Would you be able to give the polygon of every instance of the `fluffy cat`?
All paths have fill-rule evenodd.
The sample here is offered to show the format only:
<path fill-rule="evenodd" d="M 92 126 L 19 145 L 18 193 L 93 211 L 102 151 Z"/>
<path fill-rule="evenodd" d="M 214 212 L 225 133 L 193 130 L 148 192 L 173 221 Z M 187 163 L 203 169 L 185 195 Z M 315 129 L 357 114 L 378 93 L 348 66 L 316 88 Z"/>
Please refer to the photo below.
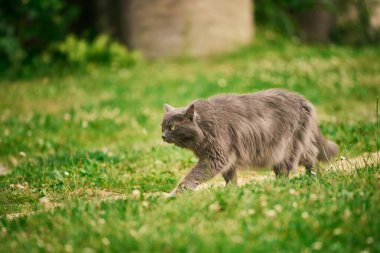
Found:
<path fill-rule="evenodd" d="M 326 140 L 322 135 L 317 124 L 315 110 L 312 104 L 302 96 L 295 93 L 279 89 L 270 89 L 250 94 L 232 94 L 215 96 L 205 100 L 200 99 L 194 101 L 188 106 L 181 108 L 173 108 L 165 103 L 164 108 L 165 113 L 162 123 L 162 137 L 165 142 L 172 143 L 182 148 L 190 149 L 199 159 L 198 163 L 182 180 L 170 194 L 174 195 L 183 190 L 195 189 L 198 185 L 221 173 L 227 184 L 237 182 L 237 176 L 236 169 L 244 167 L 272 167 L 276 175 L 288 175 L 290 171 L 300 165 L 305 166 L 307 172 L 311 173 L 314 165 L 318 160 L 325 161 L 337 155 L 339 147 L 333 142 Z"/>

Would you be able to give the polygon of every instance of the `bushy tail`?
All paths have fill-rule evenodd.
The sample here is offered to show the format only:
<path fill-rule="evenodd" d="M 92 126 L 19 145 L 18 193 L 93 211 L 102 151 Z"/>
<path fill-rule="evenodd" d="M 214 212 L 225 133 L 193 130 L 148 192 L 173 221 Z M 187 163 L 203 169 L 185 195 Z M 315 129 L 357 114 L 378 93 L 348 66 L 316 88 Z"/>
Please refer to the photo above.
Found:
<path fill-rule="evenodd" d="M 337 156 L 339 152 L 339 148 L 337 144 L 329 140 L 326 140 L 319 132 L 319 136 L 318 145 L 319 153 L 317 159 L 320 161 L 328 161 Z"/>

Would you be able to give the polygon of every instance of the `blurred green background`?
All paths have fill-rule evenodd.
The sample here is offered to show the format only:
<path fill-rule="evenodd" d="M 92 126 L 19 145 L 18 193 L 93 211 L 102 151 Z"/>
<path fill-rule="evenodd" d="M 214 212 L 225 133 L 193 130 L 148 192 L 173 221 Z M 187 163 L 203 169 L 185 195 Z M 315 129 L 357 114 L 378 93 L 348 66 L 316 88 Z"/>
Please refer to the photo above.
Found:
<path fill-rule="evenodd" d="M 76 65 L 91 62 L 103 64 L 112 63 L 118 65 L 129 66 L 134 64 L 139 56 L 129 52 L 123 44 L 130 44 L 131 30 L 138 25 L 138 21 L 144 19 L 143 16 L 131 21 L 124 17 L 129 15 L 129 11 L 136 11 L 144 5 L 151 6 L 157 5 L 158 1 L 150 3 L 145 1 L 140 5 L 136 4 L 134 0 L 117 0 L 110 2 L 102 0 L 87 1 L 83 0 L 17 0 L 13 1 L 2 1 L 0 7 L 0 71 L 8 73 L 14 71 L 16 75 L 33 73 L 37 70 L 51 69 L 52 65 Z M 241 7 L 243 12 L 252 11 L 252 25 L 264 30 L 270 30 L 285 37 L 310 43 L 326 44 L 330 43 L 348 46 L 359 47 L 367 45 L 377 45 L 380 41 L 380 6 L 377 0 L 257 0 L 252 2 L 252 7 L 247 6 Z M 173 4 L 168 1 L 162 1 L 162 10 Z M 170 21 L 167 26 L 175 26 Z M 225 15 L 225 19 L 232 18 Z M 213 7 L 208 7 L 211 12 Z M 131 8 L 136 5 L 135 9 Z"/>
<path fill-rule="evenodd" d="M 0 252 L 307 252 L 380 252 L 380 173 L 378 161 L 367 155 L 380 149 L 378 101 L 380 90 L 379 1 L 259 0 L 220 1 L 220 6 L 215 6 L 215 1 L 144 0 L 112 1 L 15 0 L 0 2 Z M 309 177 L 301 173 L 288 179 L 275 179 L 272 170 L 239 172 L 239 177 L 249 184 L 224 188 L 212 187 L 196 192 L 186 193 L 172 200 L 163 199 L 158 193 L 171 190 L 196 162 L 192 153 L 161 142 L 162 103 L 182 106 L 197 98 L 204 98 L 221 93 L 249 93 L 267 88 L 284 88 L 301 93 L 316 106 L 321 130 L 326 137 L 338 143 L 342 152 L 332 164 L 322 164 L 317 177 Z M 167 50 L 184 41 L 185 50 L 165 57 L 152 57 L 146 53 L 149 48 Z M 181 11 L 190 9 L 197 24 L 199 37 L 190 32 L 189 21 L 185 19 L 182 30 L 175 25 L 185 16 Z M 329 171 L 340 160 L 349 160 L 354 170 Z M 240 35 L 242 40 L 228 48 L 212 53 L 212 47 L 234 42 Z M 130 38 L 133 34 L 141 35 L 142 45 Z M 194 39 L 192 44 L 180 38 L 187 36 Z M 234 23 L 240 19 L 244 29 Z M 215 181 L 222 182 L 220 175 Z"/>

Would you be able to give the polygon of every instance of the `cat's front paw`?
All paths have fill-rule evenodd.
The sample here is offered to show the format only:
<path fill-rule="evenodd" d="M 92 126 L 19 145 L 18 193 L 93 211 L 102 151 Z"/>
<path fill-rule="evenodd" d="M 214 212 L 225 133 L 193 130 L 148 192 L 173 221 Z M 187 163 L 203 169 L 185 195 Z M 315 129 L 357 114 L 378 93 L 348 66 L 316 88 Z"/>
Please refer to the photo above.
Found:
<path fill-rule="evenodd" d="M 179 192 L 190 191 L 194 190 L 197 186 L 198 184 L 193 182 L 185 181 L 182 182 L 177 186 L 176 191 Z"/>
<path fill-rule="evenodd" d="M 163 192 L 162 195 L 164 198 L 172 198 L 176 197 L 177 193 L 177 188 L 173 189 L 170 193 Z"/>
<path fill-rule="evenodd" d="M 178 184 L 178 186 L 169 193 L 163 192 L 162 195 L 163 197 L 168 198 L 173 198 L 177 196 L 179 194 L 185 191 L 190 191 L 195 189 L 197 185 L 198 184 L 194 184 L 187 182 L 182 182 Z"/>

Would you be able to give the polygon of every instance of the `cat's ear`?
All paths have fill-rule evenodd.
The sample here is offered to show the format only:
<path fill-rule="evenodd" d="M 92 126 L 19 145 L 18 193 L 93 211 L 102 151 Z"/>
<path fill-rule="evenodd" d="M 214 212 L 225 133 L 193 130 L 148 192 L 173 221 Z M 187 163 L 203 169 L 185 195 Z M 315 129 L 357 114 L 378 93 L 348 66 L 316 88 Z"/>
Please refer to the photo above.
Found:
<path fill-rule="evenodd" d="M 186 110 L 185 114 L 184 115 L 184 116 L 192 121 L 194 117 L 195 113 L 195 111 L 194 104 L 191 104 Z"/>
<path fill-rule="evenodd" d="M 169 112 L 175 109 L 175 108 L 167 104 L 164 104 L 164 112 Z"/>

